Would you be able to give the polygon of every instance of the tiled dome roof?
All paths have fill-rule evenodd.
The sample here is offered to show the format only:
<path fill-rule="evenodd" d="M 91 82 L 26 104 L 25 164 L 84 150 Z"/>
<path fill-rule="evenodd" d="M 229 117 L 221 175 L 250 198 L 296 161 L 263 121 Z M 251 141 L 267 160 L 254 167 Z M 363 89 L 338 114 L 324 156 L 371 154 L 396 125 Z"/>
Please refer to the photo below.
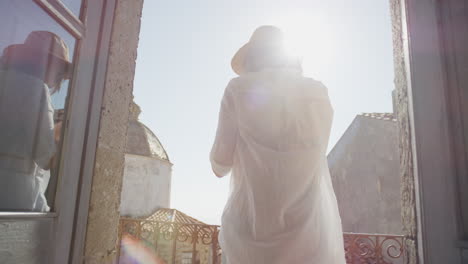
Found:
<path fill-rule="evenodd" d="M 139 155 L 150 157 L 156 157 L 165 160 L 169 161 L 169 158 L 164 148 L 159 140 L 156 136 L 150 129 L 140 122 L 136 120 L 130 120 L 128 129 L 127 133 L 126 148 L 125 153 Z"/>
<path fill-rule="evenodd" d="M 125 153 L 138 155 L 150 157 L 156 157 L 165 160 L 169 161 L 169 158 L 164 148 L 161 143 L 157 137 L 149 128 L 139 121 L 138 122 L 138 117 L 141 112 L 139 106 L 132 102 L 126 140 L 126 146 Z"/>

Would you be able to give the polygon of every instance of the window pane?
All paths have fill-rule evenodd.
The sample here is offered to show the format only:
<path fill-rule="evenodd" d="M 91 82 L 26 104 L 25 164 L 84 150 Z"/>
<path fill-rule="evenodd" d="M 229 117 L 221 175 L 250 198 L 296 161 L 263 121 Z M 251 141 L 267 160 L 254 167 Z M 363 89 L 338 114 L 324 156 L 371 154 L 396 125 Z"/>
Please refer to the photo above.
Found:
<path fill-rule="evenodd" d="M 58 160 L 62 134 L 61 124 L 66 110 L 66 101 L 69 90 L 67 79 L 71 78 L 73 52 L 75 45 L 75 39 L 50 17 L 37 5 L 31 0 L 1 0 L 0 6 L 0 65 L 0 211 L 48 211 L 51 206 L 51 201 L 46 201 L 45 192 L 55 192 L 55 185 L 50 183 L 56 182 Z"/>
<path fill-rule="evenodd" d="M 82 3 L 82 0 L 61 0 L 62 3 L 73 13 L 78 17 L 80 16 L 81 7 Z"/>

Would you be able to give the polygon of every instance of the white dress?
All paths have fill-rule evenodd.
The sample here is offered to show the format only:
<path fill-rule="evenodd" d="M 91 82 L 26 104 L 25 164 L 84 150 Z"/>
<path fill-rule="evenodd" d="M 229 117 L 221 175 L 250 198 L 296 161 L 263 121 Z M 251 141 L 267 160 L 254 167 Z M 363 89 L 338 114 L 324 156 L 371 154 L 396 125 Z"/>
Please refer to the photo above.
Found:
<path fill-rule="evenodd" d="M 0 133 L 0 211 L 38 211 L 43 212 L 49 210 L 44 194 L 48 179 L 48 171 L 42 169 L 48 167 L 50 161 L 56 151 L 54 136 L 53 109 L 48 88 L 43 81 L 30 75 L 12 70 L 8 71 L 0 70 L 0 122 L 1 126 Z"/>
<path fill-rule="evenodd" d="M 225 91 L 222 101 L 216 138 L 211 153 L 212 170 L 219 176 L 223 176 L 231 172 L 231 193 L 223 213 L 219 241 L 227 264 L 345 264 L 343 237 L 340 217 L 327 163 L 326 154 L 333 114 L 326 87 L 318 81 L 303 77 L 300 72 L 284 69 L 267 69 L 260 72 L 248 73 L 231 80 Z"/>

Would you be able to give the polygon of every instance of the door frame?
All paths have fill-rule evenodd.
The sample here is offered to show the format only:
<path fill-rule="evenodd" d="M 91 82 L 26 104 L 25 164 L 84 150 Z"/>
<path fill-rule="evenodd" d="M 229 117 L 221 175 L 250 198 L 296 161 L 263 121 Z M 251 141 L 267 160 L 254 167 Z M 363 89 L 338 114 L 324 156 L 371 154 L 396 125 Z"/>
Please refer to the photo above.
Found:
<path fill-rule="evenodd" d="M 79 18 L 72 13 L 59 0 L 33 0 L 47 10 L 49 14 L 77 38 L 82 38 L 76 50 L 74 76 L 70 98 L 72 98 L 67 110 L 66 131 L 62 150 L 63 156 L 61 160 L 57 195 L 55 201 L 57 205 L 57 217 L 55 223 L 55 243 L 54 264 L 71 263 L 81 264 L 83 261 L 88 212 L 95 158 L 105 80 L 107 72 L 107 64 L 116 0 L 83 0 L 81 14 Z M 68 141 L 67 138 L 74 138 Z"/>
<path fill-rule="evenodd" d="M 407 43 L 404 48 L 408 49 L 407 59 L 409 80 L 407 89 L 409 121 L 411 129 L 410 135 L 412 146 L 414 187 L 416 220 L 413 227 L 417 230 L 417 255 L 419 263 L 462 263 L 461 250 L 455 246 L 460 234 L 460 208 L 457 181 L 457 173 L 455 167 L 456 154 L 454 150 L 452 129 L 450 120 L 453 113 L 448 93 L 449 89 L 447 82 L 448 75 L 447 60 L 442 39 L 443 29 L 440 25 L 445 16 L 441 11 L 441 1 L 425 0 L 400 0 L 405 10 L 402 10 L 407 29 Z"/>
<path fill-rule="evenodd" d="M 55 22 L 59 24 L 76 39 L 74 57 L 73 77 L 70 81 L 63 124 L 63 136 L 55 196 L 53 200 L 54 211 L 49 213 L 20 212 L 22 213 L 0 212 L 0 222 L 28 225 L 32 223 L 34 228 L 39 227 L 52 230 L 51 232 L 41 232 L 40 237 L 31 237 L 36 235 L 25 229 L 23 236 L 27 236 L 45 252 L 28 251 L 35 249 L 16 247 L 12 254 L 17 254 L 21 250 L 28 250 L 27 255 L 48 254 L 39 258 L 53 264 L 73 263 L 82 264 L 92 179 L 104 88 L 104 82 L 107 71 L 107 61 L 116 0 L 83 0 L 80 18 L 76 16 L 60 0 L 28 0 L 50 16 Z"/>

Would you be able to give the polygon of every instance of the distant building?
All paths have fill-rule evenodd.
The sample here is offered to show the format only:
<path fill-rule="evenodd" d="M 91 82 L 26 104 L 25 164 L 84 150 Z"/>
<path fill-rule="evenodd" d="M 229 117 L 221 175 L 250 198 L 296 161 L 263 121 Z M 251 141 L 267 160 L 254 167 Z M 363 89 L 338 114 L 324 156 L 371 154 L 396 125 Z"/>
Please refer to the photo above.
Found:
<path fill-rule="evenodd" d="M 357 116 L 328 155 L 328 161 L 334 189 L 337 197 L 344 232 L 402 234 L 401 213 L 401 207 L 397 127 L 396 119 L 392 113 L 368 113 Z"/>
<path fill-rule="evenodd" d="M 126 141 L 125 154 L 125 162 L 120 211 L 121 216 L 125 216 L 137 218 L 149 216 L 161 208 L 166 208 L 170 207 L 171 182 L 172 165 L 166 152 L 160 141 L 152 131 L 142 123 L 138 121 L 138 117 L 141 111 L 136 103 L 132 103 Z"/>

